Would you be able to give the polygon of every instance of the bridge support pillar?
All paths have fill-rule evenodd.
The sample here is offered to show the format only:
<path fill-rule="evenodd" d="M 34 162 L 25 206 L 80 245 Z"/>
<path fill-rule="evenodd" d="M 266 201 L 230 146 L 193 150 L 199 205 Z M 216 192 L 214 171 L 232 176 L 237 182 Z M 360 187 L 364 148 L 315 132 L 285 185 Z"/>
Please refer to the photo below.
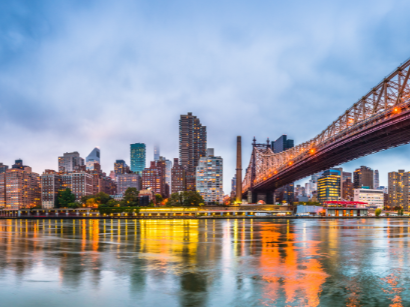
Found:
<path fill-rule="evenodd" d="M 266 195 L 266 204 L 274 204 L 274 193 L 272 190 L 271 192 L 267 192 Z"/>

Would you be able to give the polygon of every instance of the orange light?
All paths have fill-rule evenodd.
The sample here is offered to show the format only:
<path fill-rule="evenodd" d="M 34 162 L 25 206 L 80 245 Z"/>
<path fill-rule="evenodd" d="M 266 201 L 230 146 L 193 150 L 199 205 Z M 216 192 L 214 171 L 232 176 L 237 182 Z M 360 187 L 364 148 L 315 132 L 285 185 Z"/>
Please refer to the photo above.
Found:
<path fill-rule="evenodd" d="M 311 149 L 310 152 L 312 154 L 316 151 L 313 149 Z"/>
<path fill-rule="evenodd" d="M 291 161 L 290 160 L 289 165 L 292 165 L 294 163 Z"/>
<path fill-rule="evenodd" d="M 394 112 L 398 112 L 399 111 L 398 108 L 394 108 Z"/>

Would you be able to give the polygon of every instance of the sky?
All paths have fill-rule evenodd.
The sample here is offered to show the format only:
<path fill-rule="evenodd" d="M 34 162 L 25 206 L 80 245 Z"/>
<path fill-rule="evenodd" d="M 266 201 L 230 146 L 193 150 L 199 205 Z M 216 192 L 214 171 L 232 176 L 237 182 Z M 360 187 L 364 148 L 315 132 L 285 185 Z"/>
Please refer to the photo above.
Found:
<path fill-rule="evenodd" d="M 224 159 L 224 191 L 229 194 L 231 179 L 235 172 L 236 135 L 241 135 L 243 144 L 243 169 L 249 163 L 252 138 L 264 143 L 268 137 L 273 140 L 286 133 L 297 145 L 314 137 L 410 56 L 410 1 L 299 1 L 223 1 L 140 1 L 136 0 L 100 1 L 75 0 L 69 1 L 12 1 L 0 0 L 0 161 L 10 166 L 18 157 L 40 174 L 45 169 L 57 169 L 57 157 L 66 152 L 78 151 L 84 158 L 97 146 L 101 148 L 102 169 L 109 174 L 116 159 L 130 160 L 129 147 L 131 143 L 147 143 L 147 162 L 153 159 L 153 145 L 159 144 L 162 155 L 171 160 L 178 157 L 178 123 L 180 115 L 192 111 L 208 129 L 208 146 Z M 341 166 L 348 172 L 363 164 L 380 171 L 381 185 L 387 185 L 387 172 L 399 169 L 410 169 L 410 147 L 406 145 L 352 161 Z"/>

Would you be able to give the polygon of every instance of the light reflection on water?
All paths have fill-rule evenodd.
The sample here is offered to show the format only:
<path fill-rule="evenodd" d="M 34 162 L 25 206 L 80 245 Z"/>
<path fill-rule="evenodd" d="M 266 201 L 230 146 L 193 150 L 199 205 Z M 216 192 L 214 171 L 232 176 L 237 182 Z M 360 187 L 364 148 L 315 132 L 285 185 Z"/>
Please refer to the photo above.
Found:
<path fill-rule="evenodd" d="M 410 225 L 407 219 L 300 220 L 128 220 L 0 220 L 0 288 L 2 306 L 112 306 L 116 305 L 129 306 L 381 306 L 405 306 L 409 299 L 409 247 L 408 240 Z"/>

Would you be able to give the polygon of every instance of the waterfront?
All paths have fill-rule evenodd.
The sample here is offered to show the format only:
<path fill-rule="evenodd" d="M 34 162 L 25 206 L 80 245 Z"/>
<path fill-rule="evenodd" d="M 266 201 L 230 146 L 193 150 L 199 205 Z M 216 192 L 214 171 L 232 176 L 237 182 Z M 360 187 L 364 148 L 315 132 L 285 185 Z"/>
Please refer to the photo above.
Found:
<path fill-rule="evenodd" d="M 255 219 L 215 220 L 188 219 L 184 220 L 84 220 L 0 220 L 0 283 L 2 302 L 6 306 L 83 306 L 87 305 L 110 306 L 116 305 L 127 306 L 299 306 L 405 306 L 410 297 L 407 285 L 409 277 L 409 248 L 408 239 L 410 224 L 408 219 L 382 219 L 323 220 L 315 219 L 293 220 L 282 219 L 270 220 Z"/>

